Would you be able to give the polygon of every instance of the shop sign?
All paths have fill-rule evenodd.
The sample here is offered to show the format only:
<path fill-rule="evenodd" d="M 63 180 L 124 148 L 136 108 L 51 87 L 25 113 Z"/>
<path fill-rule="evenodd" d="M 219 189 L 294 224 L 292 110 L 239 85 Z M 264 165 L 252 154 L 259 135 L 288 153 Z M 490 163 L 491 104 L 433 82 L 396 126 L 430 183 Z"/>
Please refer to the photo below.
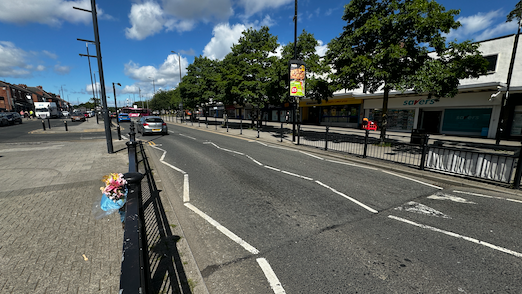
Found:
<path fill-rule="evenodd" d="M 403 103 L 404 106 L 408 106 L 423 105 L 432 105 L 439 101 L 436 99 L 413 99 L 411 100 L 405 100 Z"/>
<path fill-rule="evenodd" d="M 290 97 L 298 97 L 302 98 L 305 97 L 305 85 L 306 69 L 306 65 L 303 61 L 297 60 L 291 60 L 289 67 L 290 74 L 289 72 L 290 80 Z"/>

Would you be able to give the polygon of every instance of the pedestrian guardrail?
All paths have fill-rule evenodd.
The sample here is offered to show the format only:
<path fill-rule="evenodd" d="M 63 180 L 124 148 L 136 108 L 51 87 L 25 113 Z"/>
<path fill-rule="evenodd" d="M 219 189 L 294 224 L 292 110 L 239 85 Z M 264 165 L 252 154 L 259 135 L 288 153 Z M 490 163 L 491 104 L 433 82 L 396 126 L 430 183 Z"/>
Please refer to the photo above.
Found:
<path fill-rule="evenodd" d="M 521 183 L 515 179 L 515 170 L 518 164 L 522 164 L 517 158 L 522 148 L 506 146 L 490 146 L 483 144 L 467 144 L 451 142 L 437 141 L 429 145 L 429 134 L 416 134 L 416 140 L 412 140 L 410 136 L 399 136 L 395 135 L 389 136 L 382 142 L 376 135 L 370 136 L 370 131 L 366 130 L 364 136 L 357 134 L 332 133 L 326 125 L 324 132 L 317 129 L 317 127 L 309 128 L 301 125 L 298 129 L 297 144 L 310 146 L 326 150 L 352 154 L 364 158 L 368 157 L 397 163 L 420 169 L 449 174 L 496 183 L 511 185 L 516 187 Z M 456 145 L 463 145 L 458 147 L 450 147 Z"/>
<path fill-rule="evenodd" d="M 128 195 L 127 195 L 123 244 L 120 283 L 120 293 L 138 293 L 143 294 L 147 293 L 147 285 L 150 278 L 148 272 L 148 258 L 146 244 L 146 238 L 144 230 L 144 221 L 141 197 L 142 193 L 141 184 L 144 175 L 139 172 L 138 150 L 143 148 L 140 142 L 135 141 L 135 134 L 134 123 L 131 122 L 129 135 L 131 139 L 125 144 L 127 145 L 129 162 L 129 172 L 123 175 L 128 183 Z"/>

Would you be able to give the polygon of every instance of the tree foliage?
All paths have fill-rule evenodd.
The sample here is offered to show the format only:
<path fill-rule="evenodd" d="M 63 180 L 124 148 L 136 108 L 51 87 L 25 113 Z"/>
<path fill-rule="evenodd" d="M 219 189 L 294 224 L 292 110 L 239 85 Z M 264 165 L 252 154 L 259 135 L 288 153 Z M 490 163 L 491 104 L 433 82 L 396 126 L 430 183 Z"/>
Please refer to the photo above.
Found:
<path fill-rule="evenodd" d="M 445 11 L 444 7 L 434 1 L 428 0 L 353 0 L 345 6 L 343 18 L 347 23 L 342 34 L 328 44 L 327 60 L 334 69 L 330 76 L 335 89 L 354 89 L 365 86 L 371 93 L 383 89 L 384 93 L 381 127 L 381 141 L 385 137 L 387 118 L 387 106 L 390 89 L 406 90 L 410 89 L 438 97 L 455 96 L 459 79 L 477 76 L 486 72 L 486 62 L 480 55 L 476 46 L 469 42 L 458 44 L 453 42 L 447 45 L 444 35 L 459 27 L 460 23 L 453 19 L 460 12 L 456 10 Z M 434 51 L 431 55 L 430 50 Z"/>
<path fill-rule="evenodd" d="M 520 21 L 522 18 L 522 1 L 519 1 L 515 6 L 515 7 L 507 16 L 507 21 L 505 22 L 510 22 L 514 20 Z"/>

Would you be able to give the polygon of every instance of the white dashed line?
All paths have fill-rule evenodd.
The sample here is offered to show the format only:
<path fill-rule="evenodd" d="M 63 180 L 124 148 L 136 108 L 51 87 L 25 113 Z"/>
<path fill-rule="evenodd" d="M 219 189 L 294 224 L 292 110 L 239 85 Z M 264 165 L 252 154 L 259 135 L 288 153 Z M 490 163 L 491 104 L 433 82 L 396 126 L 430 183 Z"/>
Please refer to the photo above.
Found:
<path fill-rule="evenodd" d="M 341 196 L 351 201 L 360 206 L 373 213 L 378 213 L 378 211 L 362 203 L 357 200 L 346 195 L 328 186 L 319 181 L 314 181 L 318 184 L 324 187 Z"/>
<path fill-rule="evenodd" d="M 452 192 L 457 193 L 464 194 L 481 197 L 488 198 L 503 200 L 515 202 L 520 203 L 522 203 L 522 201 L 508 198 L 502 197 L 485 195 L 481 194 L 474 193 L 461 191 L 455 191 L 455 190 Z"/>
<path fill-rule="evenodd" d="M 402 222 L 422 228 L 445 234 L 454 237 L 458 238 L 488 247 L 492 249 L 496 250 L 522 258 L 522 253 L 517 252 L 501 247 L 492 244 L 487 242 L 482 241 L 469 237 L 464 236 L 453 232 L 447 231 L 426 225 L 421 224 L 405 219 L 391 215 L 388 216 L 388 217 Z"/>

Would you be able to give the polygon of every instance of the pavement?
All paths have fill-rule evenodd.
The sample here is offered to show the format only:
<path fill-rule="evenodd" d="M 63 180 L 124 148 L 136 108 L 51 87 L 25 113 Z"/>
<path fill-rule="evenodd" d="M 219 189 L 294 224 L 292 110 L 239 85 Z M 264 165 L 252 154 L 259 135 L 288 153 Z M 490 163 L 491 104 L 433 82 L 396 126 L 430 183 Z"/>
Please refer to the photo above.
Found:
<path fill-rule="evenodd" d="M 106 218 L 97 220 L 92 213 L 93 206 L 98 202 L 101 196 L 102 177 L 112 172 L 128 172 L 128 161 L 125 140 L 120 141 L 113 135 L 114 154 L 107 154 L 107 141 L 98 139 L 69 141 L 52 141 L 25 143 L 0 143 L 0 232 L 0 293 L 118 293 L 119 286 L 123 232 L 118 214 L 113 214 Z M 277 130 L 281 123 L 268 123 L 269 131 L 259 132 L 253 129 L 227 128 L 195 122 L 185 122 L 182 126 L 211 132 L 295 148 L 302 148 L 320 154 L 359 162 L 451 184 L 494 190 L 521 197 L 520 192 L 483 183 L 410 168 L 382 161 L 353 157 L 293 144 L 289 133 L 285 134 L 282 141 Z M 176 255 L 170 254 L 177 265 L 183 265 L 174 272 L 166 271 L 165 276 L 171 275 L 174 282 L 176 277 L 185 276 L 184 284 L 190 279 L 190 290 L 182 293 L 208 293 L 188 247 L 184 240 L 182 230 L 167 199 L 161 196 L 165 204 L 158 205 L 163 211 L 167 220 L 162 228 L 153 231 L 157 234 L 171 228 L 167 235 L 170 240 L 179 240 Z M 69 124 L 67 132 L 98 132 L 103 136 L 103 123 L 97 124 L 93 118 L 84 123 Z M 471 142 L 494 143 L 495 140 L 444 136 L 444 139 L 467 140 Z M 54 128 L 46 131 L 38 130 L 34 133 L 64 133 L 65 129 Z M 169 125 L 182 125 L 171 117 L 163 117 Z M 122 134 L 128 134 L 128 124 L 122 124 Z M 170 289 L 161 289 L 162 293 L 174 293 L 172 285 Z M 159 194 L 162 189 L 160 180 L 155 191 Z M 164 271 L 157 283 L 162 284 Z M 348 132 L 363 132 L 360 130 L 344 130 Z M 148 224 L 147 235 L 152 230 Z M 521 146 L 516 141 L 512 146 Z"/>
<path fill-rule="evenodd" d="M 128 157 L 124 141 L 113 140 L 114 150 L 122 150 L 112 154 L 107 154 L 107 144 L 105 140 L 83 140 L 79 141 L 54 141 L 23 143 L 0 143 L 0 178 L 3 182 L 0 186 L 0 293 L 118 293 L 119 287 L 123 232 L 118 214 L 113 214 L 106 218 L 98 220 L 94 218 L 92 211 L 93 205 L 98 202 L 101 196 L 102 177 L 112 172 L 120 172 L 124 173 L 128 171 Z M 72 132 L 99 132 L 100 126 L 93 120 L 86 123 L 70 125 L 68 129 Z M 53 133 L 61 131 L 52 129 Z"/>

